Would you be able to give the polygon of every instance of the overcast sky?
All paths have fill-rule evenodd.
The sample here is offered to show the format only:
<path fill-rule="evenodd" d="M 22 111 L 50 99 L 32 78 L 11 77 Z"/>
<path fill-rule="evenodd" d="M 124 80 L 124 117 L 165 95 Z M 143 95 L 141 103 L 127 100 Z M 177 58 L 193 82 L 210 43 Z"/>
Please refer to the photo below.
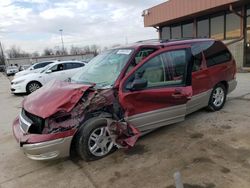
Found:
<path fill-rule="evenodd" d="M 66 47 L 75 46 L 81 46 L 95 44 L 102 46 L 110 46 L 117 43 L 124 44 L 127 36 L 128 42 L 133 42 L 139 40 L 153 38 L 157 38 L 158 36 L 154 28 L 143 28 L 143 19 L 141 15 L 143 10 L 166 1 L 167 0 L 0 0 L 0 40 L 6 48 L 14 44 L 29 52 L 37 51 L 41 52 L 46 47 L 61 46 L 59 29 L 63 29 L 64 40 Z"/>

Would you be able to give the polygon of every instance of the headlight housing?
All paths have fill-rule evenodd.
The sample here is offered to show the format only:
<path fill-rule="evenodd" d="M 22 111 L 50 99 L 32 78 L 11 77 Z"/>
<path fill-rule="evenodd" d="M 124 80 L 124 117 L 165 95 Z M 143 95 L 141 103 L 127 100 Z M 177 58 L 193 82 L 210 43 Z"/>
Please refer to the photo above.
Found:
<path fill-rule="evenodd" d="M 20 80 L 18 81 L 14 81 L 13 84 L 16 85 L 21 83 L 25 81 L 26 80 Z"/>

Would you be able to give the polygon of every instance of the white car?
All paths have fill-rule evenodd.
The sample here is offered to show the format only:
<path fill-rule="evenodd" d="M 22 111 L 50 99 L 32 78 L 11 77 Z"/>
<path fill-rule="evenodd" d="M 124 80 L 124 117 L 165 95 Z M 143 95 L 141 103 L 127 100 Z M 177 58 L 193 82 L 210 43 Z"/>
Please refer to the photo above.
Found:
<path fill-rule="evenodd" d="M 18 72 L 18 67 L 16 66 L 8 66 L 6 69 L 6 74 L 7 76 L 14 75 Z"/>
<path fill-rule="evenodd" d="M 41 72 L 37 73 L 32 73 L 13 79 L 11 83 L 11 91 L 13 94 L 24 93 L 31 93 L 38 89 L 48 82 L 55 79 L 55 80 L 59 80 L 64 81 L 73 76 L 76 72 L 80 70 L 80 68 L 84 66 L 84 63 L 77 61 L 61 61 L 63 62 L 58 62 L 47 65 Z"/>
<path fill-rule="evenodd" d="M 45 61 L 47 62 L 42 62 L 36 63 L 28 68 L 28 69 L 21 71 L 17 73 L 16 73 L 14 78 L 15 78 L 26 75 L 30 73 L 35 73 L 40 72 L 43 68 L 52 63 L 59 62 L 57 61 Z"/>

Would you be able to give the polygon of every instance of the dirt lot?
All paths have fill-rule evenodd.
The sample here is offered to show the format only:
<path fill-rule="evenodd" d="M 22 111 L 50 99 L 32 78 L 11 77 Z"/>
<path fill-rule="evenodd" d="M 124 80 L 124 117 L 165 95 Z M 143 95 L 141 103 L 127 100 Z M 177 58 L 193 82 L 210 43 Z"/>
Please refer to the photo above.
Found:
<path fill-rule="evenodd" d="M 23 97 L 12 96 L 9 91 L 9 81 L 0 73 L 0 183 L 0 188 L 23 187 L 29 188 L 42 187 L 123 187 L 148 187 L 173 188 L 173 174 L 177 171 L 181 172 L 186 188 L 250 188 L 250 115 L 249 111 L 250 105 L 250 74 L 238 74 L 238 78 L 239 84 L 237 90 L 230 95 L 224 109 L 219 112 L 214 113 L 210 113 L 204 110 L 192 114 L 188 116 L 186 121 L 166 127 L 160 129 L 140 139 L 137 143 L 135 147 L 129 150 L 120 150 L 101 160 L 94 162 L 87 163 L 76 159 L 62 159 L 53 161 L 43 162 L 33 161 L 26 158 L 20 150 L 12 135 L 11 126 L 12 121 L 19 112 L 20 108 L 20 103 Z"/>

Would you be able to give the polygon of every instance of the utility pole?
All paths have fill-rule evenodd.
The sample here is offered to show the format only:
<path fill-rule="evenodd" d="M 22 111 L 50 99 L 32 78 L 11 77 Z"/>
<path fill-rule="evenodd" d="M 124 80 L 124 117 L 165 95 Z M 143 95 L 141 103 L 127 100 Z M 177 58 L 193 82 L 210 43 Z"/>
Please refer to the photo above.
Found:
<path fill-rule="evenodd" d="M 63 55 L 65 51 L 64 47 L 63 34 L 63 29 L 58 30 L 60 31 L 61 37 L 62 47 L 63 53 Z"/>
<path fill-rule="evenodd" d="M 2 43 L 0 41 L 0 52 L 1 58 L 0 59 L 1 63 L 5 64 L 5 58 L 3 50 Z"/>

